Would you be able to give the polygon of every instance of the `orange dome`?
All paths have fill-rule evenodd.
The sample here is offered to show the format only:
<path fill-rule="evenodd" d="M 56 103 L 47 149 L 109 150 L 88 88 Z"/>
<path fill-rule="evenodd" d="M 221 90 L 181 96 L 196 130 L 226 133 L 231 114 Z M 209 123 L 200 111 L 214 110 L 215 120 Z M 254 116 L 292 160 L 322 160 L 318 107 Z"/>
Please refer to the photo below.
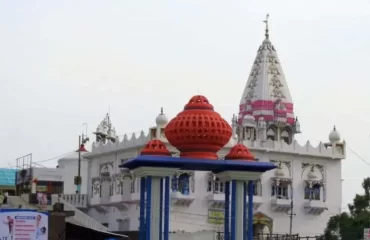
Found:
<path fill-rule="evenodd" d="M 190 158 L 213 159 L 217 159 L 217 153 L 230 139 L 232 134 L 232 130 L 230 126 L 218 113 L 213 110 L 213 107 L 204 96 L 193 96 L 185 106 L 183 111 L 181 112 L 169 122 L 165 129 L 165 135 L 169 142 L 180 151 L 180 156 Z"/>
<path fill-rule="evenodd" d="M 247 147 L 242 144 L 238 143 L 240 144 L 235 145 L 225 157 L 225 160 L 255 160 L 255 158 L 252 154 L 248 149 Z"/>
<path fill-rule="evenodd" d="M 172 155 L 170 153 L 163 142 L 159 140 L 151 140 L 146 144 L 144 148 L 141 152 L 141 155 L 146 155 L 163 156 L 168 156 Z"/>

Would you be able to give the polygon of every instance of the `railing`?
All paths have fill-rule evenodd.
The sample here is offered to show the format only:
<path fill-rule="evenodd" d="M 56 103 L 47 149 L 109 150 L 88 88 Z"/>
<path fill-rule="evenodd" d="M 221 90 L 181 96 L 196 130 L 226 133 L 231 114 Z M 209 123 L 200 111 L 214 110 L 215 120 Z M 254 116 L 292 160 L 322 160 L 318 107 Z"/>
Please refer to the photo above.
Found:
<path fill-rule="evenodd" d="M 256 236 L 255 235 L 254 240 L 323 240 L 325 239 L 321 236 L 309 237 L 310 236 L 302 237 L 297 234 L 292 235 L 286 234 L 272 234 L 264 233 L 260 233 Z M 217 232 L 216 239 L 217 240 L 224 240 L 224 233 L 222 232 Z"/>
<path fill-rule="evenodd" d="M 87 194 L 61 194 L 60 197 L 65 201 L 69 203 L 78 208 L 87 208 Z"/>

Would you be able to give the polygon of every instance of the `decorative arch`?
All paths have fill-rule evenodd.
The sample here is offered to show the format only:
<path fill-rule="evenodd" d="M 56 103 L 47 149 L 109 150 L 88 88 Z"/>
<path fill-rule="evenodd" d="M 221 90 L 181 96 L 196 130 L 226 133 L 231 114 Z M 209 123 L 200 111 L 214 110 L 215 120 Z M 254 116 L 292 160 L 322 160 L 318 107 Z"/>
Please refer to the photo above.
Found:
<path fill-rule="evenodd" d="M 258 212 L 254 214 L 253 219 L 253 224 L 255 225 L 259 224 L 262 225 L 267 226 L 271 234 L 273 231 L 273 219 L 268 216 L 265 214 L 261 212 Z"/>
<path fill-rule="evenodd" d="M 292 140 L 292 129 L 288 127 L 286 127 L 282 130 L 281 134 L 281 138 L 288 144 L 290 144 Z"/>
<path fill-rule="evenodd" d="M 183 194 L 184 195 L 189 195 L 190 193 L 194 193 L 195 189 L 195 185 L 194 172 L 192 171 L 178 171 L 177 173 L 172 176 L 171 183 L 171 188 L 173 192 L 179 192 Z"/>
<path fill-rule="evenodd" d="M 267 139 L 271 139 L 271 140 L 275 141 L 276 137 L 276 134 L 277 130 L 276 126 L 272 125 L 270 125 L 267 130 Z"/>

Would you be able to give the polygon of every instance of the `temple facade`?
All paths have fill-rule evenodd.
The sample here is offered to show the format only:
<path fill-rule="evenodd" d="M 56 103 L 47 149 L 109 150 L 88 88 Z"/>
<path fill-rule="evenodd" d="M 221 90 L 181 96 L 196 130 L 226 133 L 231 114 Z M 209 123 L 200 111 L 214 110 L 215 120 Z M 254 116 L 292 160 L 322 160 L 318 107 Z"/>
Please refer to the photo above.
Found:
<path fill-rule="evenodd" d="M 322 234 L 330 216 L 340 213 L 342 203 L 341 160 L 345 158 L 345 145 L 335 127 L 329 135 L 328 141 L 322 142 L 317 146 L 312 146 L 309 141 L 301 146 L 295 139 L 296 134 L 301 133 L 300 123 L 294 113 L 294 105 L 276 49 L 270 40 L 267 26 L 264 40 L 259 48 L 239 104 L 239 113 L 231 118 L 232 136 L 229 141 L 218 153 L 219 160 L 223 161 L 225 156 L 233 146 L 241 142 L 253 153 L 257 161 L 276 163 L 277 169 L 266 172 L 254 183 L 254 233 L 289 233 L 292 218 L 292 232 L 306 236 Z M 162 108 L 156 119 L 156 125 L 149 129 L 149 133 L 132 134 L 119 139 L 108 115 L 101 122 L 94 133 L 96 137 L 91 153 L 84 153 L 81 167 L 82 177 L 82 190 L 86 203 L 80 206 L 80 209 L 113 231 L 138 230 L 139 222 L 140 179 L 131 172 L 119 167 L 123 162 L 138 155 L 148 141 L 158 139 L 165 143 L 173 156 L 178 156 L 178 150 L 169 144 L 164 134 L 164 129 L 169 121 Z M 170 227 L 171 231 L 195 232 L 205 230 L 223 231 L 224 185 L 216 176 L 209 172 L 195 171 L 179 171 L 171 177 L 171 198 Z M 73 204 L 75 200 L 75 188 L 65 187 L 63 198 Z M 62 158 L 60 162 L 72 169 L 76 161 Z M 76 174 L 74 171 L 66 171 L 71 182 Z"/>

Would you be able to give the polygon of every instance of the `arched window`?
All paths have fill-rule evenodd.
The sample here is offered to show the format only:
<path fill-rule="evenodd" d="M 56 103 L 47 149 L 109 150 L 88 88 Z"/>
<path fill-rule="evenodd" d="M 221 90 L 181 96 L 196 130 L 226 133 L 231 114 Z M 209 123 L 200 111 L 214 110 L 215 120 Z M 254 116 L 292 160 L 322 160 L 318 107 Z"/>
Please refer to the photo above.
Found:
<path fill-rule="evenodd" d="M 315 184 L 312 189 L 312 200 L 320 200 L 321 191 L 321 187 L 320 184 Z"/>
<path fill-rule="evenodd" d="M 304 198 L 308 200 L 320 200 L 321 198 L 321 185 L 317 183 L 310 187 L 308 183 L 307 182 L 305 189 L 305 196 Z"/>
<path fill-rule="evenodd" d="M 179 176 L 178 181 L 178 191 L 182 193 L 184 195 L 188 195 L 190 194 L 189 185 L 189 181 L 190 177 L 189 174 L 185 173 L 183 173 Z"/>
<path fill-rule="evenodd" d="M 224 193 L 224 182 L 220 181 L 218 178 L 214 178 L 214 180 L 210 180 L 208 181 L 207 192 L 211 192 L 215 194 L 222 193 Z"/>
<path fill-rule="evenodd" d="M 281 135 L 281 139 L 287 143 L 288 144 L 292 143 L 291 142 L 291 130 L 289 128 L 285 128 L 282 132 Z"/>
<path fill-rule="evenodd" d="M 224 184 L 225 183 L 221 182 L 217 177 L 214 182 L 213 194 L 214 193 L 224 193 Z"/>
<path fill-rule="evenodd" d="M 270 127 L 267 131 L 267 139 L 270 140 L 275 141 L 275 129 L 274 127 Z"/>

